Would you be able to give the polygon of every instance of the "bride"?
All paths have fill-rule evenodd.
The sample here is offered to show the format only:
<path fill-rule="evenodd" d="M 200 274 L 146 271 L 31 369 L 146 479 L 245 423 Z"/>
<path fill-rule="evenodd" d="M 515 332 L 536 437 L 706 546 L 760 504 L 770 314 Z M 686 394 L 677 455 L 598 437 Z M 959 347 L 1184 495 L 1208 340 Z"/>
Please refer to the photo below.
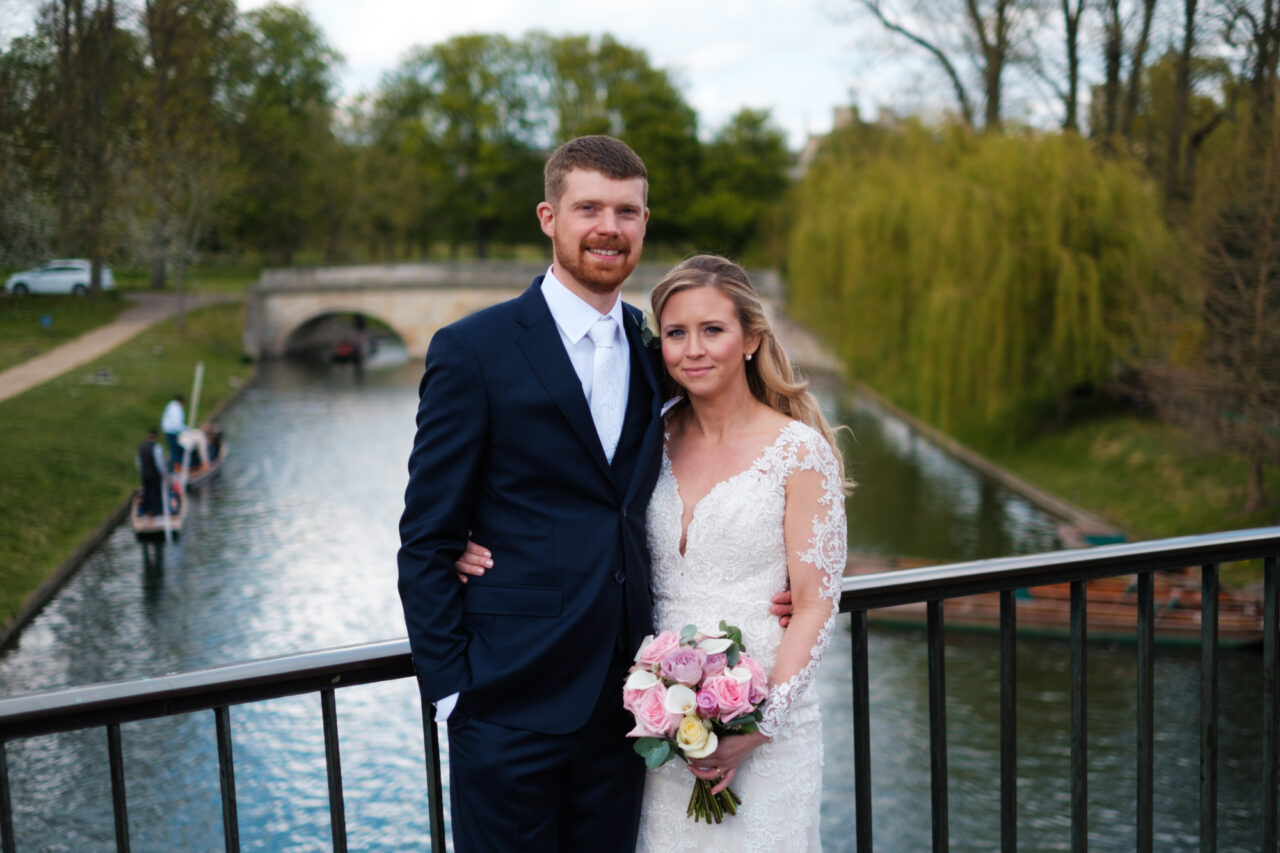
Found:
<path fill-rule="evenodd" d="M 655 287 L 651 299 L 671 388 L 684 398 L 668 412 L 661 472 L 647 511 L 647 536 L 653 567 L 655 625 L 678 632 L 686 624 L 714 628 L 721 619 L 741 627 L 745 648 L 770 673 L 762 720 L 757 733 L 722 737 L 714 753 L 688 765 L 674 760 L 647 774 L 638 849 L 649 851 L 725 849 L 818 851 L 822 766 L 822 741 L 817 693 L 809 688 L 834 626 L 846 556 L 843 465 L 833 434 L 803 382 L 794 380 L 790 364 L 743 269 L 724 258 L 699 254 L 676 267 Z M 737 813 L 720 824 L 697 823 L 685 817 L 692 784 L 689 774 L 715 782 L 713 793 L 731 785 L 743 801 Z M 770 599 L 789 585 L 795 610 L 786 631 L 769 612 Z"/>

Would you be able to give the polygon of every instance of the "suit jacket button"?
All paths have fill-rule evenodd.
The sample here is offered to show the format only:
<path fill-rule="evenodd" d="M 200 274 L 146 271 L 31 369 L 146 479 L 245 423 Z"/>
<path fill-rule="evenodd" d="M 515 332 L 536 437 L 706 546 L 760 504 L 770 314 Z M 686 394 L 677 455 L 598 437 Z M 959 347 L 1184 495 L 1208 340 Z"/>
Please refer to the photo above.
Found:
<path fill-rule="evenodd" d="M 625 505 L 622 509 L 622 517 L 625 518 L 628 516 L 628 511 Z"/>
<path fill-rule="evenodd" d="M 626 578 L 624 571 L 619 570 L 615 573 L 614 578 L 617 583 L 624 583 Z"/>

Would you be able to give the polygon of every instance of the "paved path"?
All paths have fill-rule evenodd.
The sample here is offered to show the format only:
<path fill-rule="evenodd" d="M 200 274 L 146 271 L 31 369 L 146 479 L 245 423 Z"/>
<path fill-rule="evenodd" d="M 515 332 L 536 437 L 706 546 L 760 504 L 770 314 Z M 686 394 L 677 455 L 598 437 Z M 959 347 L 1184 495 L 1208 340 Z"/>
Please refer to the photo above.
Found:
<path fill-rule="evenodd" d="M 18 365 L 0 373 L 0 401 L 11 398 L 96 358 L 124 343 L 154 324 L 177 313 L 178 300 L 175 293 L 143 291 L 125 294 L 124 298 L 136 305 L 121 313 L 111 322 Z M 241 298 L 236 294 L 211 293 L 184 295 L 184 310 L 188 311 L 214 302 L 235 301 Z"/>

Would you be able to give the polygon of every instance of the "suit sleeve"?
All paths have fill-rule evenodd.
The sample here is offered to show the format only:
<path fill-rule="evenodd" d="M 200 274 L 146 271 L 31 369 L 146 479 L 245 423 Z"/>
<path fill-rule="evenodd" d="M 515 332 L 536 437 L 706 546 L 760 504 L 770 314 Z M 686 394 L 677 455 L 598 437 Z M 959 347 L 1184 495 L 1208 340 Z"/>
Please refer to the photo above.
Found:
<path fill-rule="evenodd" d="M 442 329 L 432 338 L 420 390 L 416 435 L 409 463 L 409 479 L 400 526 L 401 545 L 398 555 L 399 587 L 413 659 L 424 700 L 431 701 L 470 688 L 471 676 L 467 659 L 467 635 L 462 618 L 464 588 L 455 575 L 453 563 L 465 547 L 488 435 L 489 413 L 482 374 L 474 355 L 452 329 Z"/>

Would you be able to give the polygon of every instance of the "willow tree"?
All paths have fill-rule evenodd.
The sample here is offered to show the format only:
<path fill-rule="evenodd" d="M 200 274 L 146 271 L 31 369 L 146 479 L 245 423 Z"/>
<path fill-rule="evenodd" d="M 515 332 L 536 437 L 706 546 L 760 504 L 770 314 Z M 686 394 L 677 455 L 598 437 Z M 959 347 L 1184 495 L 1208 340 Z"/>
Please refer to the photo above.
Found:
<path fill-rule="evenodd" d="M 1130 347 L 1139 294 L 1164 287 L 1174 249 L 1162 219 L 1157 188 L 1126 163 L 1105 159 L 1075 135 L 977 135 L 961 128 L 936 131 L 910 124 L 899 132 L 857 125 L 833 135 L 797 190 L 788 270 L 795 313 L 824 332 L 844 356 L 853 375 L 939 426 L 972 438 L 1010 438 L 1056 412 L 1071 393 L 1106 381 Z"/>

